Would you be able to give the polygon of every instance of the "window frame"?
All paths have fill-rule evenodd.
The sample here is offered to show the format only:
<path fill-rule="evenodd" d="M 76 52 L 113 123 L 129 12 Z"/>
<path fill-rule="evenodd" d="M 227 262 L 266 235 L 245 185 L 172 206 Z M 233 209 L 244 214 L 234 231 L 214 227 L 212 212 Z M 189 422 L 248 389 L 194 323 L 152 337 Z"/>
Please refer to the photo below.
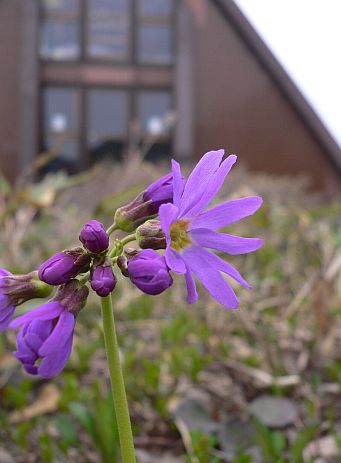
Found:
<path fill-rule="evenodd" d="M 78 121 L 79 127 L 75 128 L 78 136 L 78 147 L 76 171 L 80 171 L 89 167 L 93 164 L 89 147 L 88 138 L 89 115 L 88 102 L 88 95 L 91 90 L 122 91 L 127 92 L 127 103 L 128 107 L 127 118 L 127 135 L 122 137 L 125 147 L 128 147 L 130 139 L 129 130 L 130 132 L 130 122 L 139 120 L 138 95 L 144 92 L 152 93 L 167 92 L 170 96 L 170 110 L 174 112 L 175 104 L 175 92 L 173 87 L 167 86 L 158 86 L 148 87 L 139 85 L 132 87 L 113 85 L 92 85 L 77 83 L 63 83 L 50 81 L 41 85 L 40 100 L 39 123 L 40 130 L 38 135 L 40 149 L 44 144 L 45 131 L 44 128 L 44 94 L 48 88 L 59 89 L 74 89 L 77 93 L 77 103 Z M 176 126 L 167 134 L 157 136 L 155 143 L 169 143 L 170 147 L 170 156 L 174 147 Z M 147 144 L 154 139 L 152 135 L 144 134 L 142 130 L 137 139 L 138 144 Z"/>
<path fill-rule="evenodd" d="M 39 57 L 41 62 L 45 64 L 73 65 L 88 64 L 101 65 L 105 66 L 122 65 L 127 66 L 131 65 L 141 67 L 170 69 L 174 67 L 176 63 L 176 36 L 177 32 L 176 23 L 176 18 L 177 0 L 174 0 L 174 6 L 172 14 L 169 15 L 169 20 L 164 16 L 145 16 L 144 19 L 148 25 L 169 25 L 171 32 L 170 50 L 172 59 L 169 63 L 158 63 L 151 60 L 150 63 L 148 60 L 141 62 L 138 57 L 138 51 L 137 42 L 139 25 L 144 24 L 143 20 L 139 21 L 138 8 L 138 0 L 129 0 L 130 4 L 130 16 L 131 20 L 129 28 L 128 50 L 127 59 L 95 57 L 91 56 L 88 49 L 89 38 L 88 13 L 89 7 L 88 0 L 80 0 L 79 5 L 79 9 L 75 16 L 79 22 L 79 56 L 74 59 L 55 59 L 41 56 L 39 51 Z M 44 12 L 42 3 L 40 3 L 39 12 L 39 50 L 41 49 L 42 33 L 41 35 L 42 26 L 45 20 L 57 20 L 56 18 L 64 15 L 64 13 L 52 12 Z"/>

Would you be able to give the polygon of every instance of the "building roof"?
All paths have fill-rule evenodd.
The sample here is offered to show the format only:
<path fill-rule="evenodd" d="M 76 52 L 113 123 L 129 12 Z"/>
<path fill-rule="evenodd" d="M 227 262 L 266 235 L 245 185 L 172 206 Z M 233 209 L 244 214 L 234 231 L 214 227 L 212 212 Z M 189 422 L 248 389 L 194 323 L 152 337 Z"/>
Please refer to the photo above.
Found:
<path fill-rule="evenodd" d="M 225 19 L 232 27 L 248 49 L 256 58 L 259 63 L 281 93 L 291 105 L 317 144 L 322 148 L 337 171 L 341 174 L 341 149 L 316 113 L 290 77 L 251 24 L 233 0 L 212 0 L 213 3 Z"/>

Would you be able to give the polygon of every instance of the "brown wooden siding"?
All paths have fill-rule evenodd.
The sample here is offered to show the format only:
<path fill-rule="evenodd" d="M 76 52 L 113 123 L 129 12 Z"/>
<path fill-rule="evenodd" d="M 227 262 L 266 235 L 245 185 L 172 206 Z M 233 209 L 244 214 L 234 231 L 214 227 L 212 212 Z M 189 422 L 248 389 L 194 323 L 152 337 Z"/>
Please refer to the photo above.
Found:
<path fill-rule="evenodd" d="M 214 5 L 208 1 L 207 16 L 203 27 L 196 29 L 196 54 L 195 75 L 196 103 L 195 142 L 197 156 L 210 149 L 223 147 L 230 153 L 237 153 L 239 157 L 250 169 L 277 174 L 307 174 L 311 179 L 313 187 L 329 189 L 336 185 L 340 185 L 340 181 L 325 151 L 320 147 L 288 100 L 279 90 L 256 58 L 239 38 L 234 30 Z"/>
<path fill-rule="evenodd" d="M 2 172 L 8 179 L 13 180 L 16 174 L 18 157 L 19 106 L 19 77 L 20 55 L 20 26 L 21 0 L 12 0 L 8 1 L 0 2 L 0 122 L 0 167 Z"/>

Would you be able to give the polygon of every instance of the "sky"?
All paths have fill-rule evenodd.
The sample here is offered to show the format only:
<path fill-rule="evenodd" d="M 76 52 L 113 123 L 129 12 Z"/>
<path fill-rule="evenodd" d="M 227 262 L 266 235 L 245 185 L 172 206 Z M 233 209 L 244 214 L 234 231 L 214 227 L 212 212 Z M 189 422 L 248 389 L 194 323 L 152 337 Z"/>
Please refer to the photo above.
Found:
<path fill-rule="evenodd" d="M 250 21 L 316 112 L 341 148 L 341 0 L 235 0 Z"/>

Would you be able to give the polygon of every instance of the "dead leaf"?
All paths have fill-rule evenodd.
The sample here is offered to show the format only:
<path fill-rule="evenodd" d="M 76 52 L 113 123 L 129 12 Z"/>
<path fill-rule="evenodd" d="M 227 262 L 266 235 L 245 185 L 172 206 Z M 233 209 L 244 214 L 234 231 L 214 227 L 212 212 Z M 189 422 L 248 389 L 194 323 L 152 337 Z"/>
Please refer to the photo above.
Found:
<path fill-rule="evenodd" d="M 37 416 L 52 412 L 57 409 L 58 403 L 60 397 L 60 393 L 57 387 L 53 384 L 49 384 L 42 387 L 38 396 L 35 402 L 28 406 L 24 409 L 20 411 L 16 411 L 9 415 L 9 420 L 10 424 L 17 424 L 23 421 L 25 421 Z"/>

